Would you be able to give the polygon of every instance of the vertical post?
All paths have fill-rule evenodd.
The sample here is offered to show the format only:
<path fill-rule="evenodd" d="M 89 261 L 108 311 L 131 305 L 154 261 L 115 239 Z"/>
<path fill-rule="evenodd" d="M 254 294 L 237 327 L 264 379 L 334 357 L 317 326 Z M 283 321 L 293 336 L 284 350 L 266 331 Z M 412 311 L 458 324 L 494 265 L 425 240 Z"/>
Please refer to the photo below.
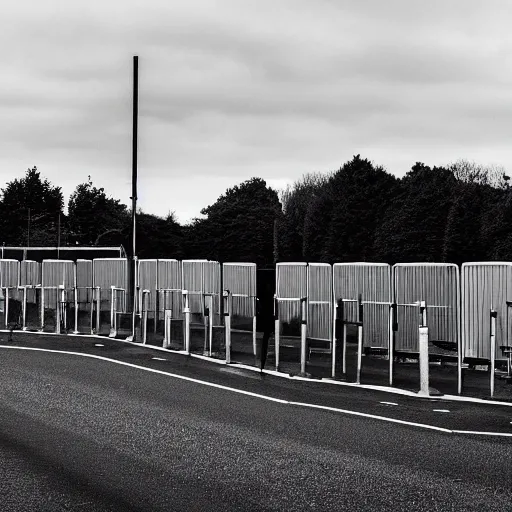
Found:
<path fill-rule="evenodd" d="M 224 302 L 224 314 L 225 336 L 226 364 L 231 364 L 231 308 L 230 293 L 228 289 L 223 292 Z"/>
<path fill-rule="evenodd" d="M 252 327 L 253 349 L 253 354 L 256 358 L 257 350 L 257 318 L 256 314 L 257 308 L 257 299 L 258 298 L 254 297 L 254 315 L 252 321 Z"/>
<path fill-rule="evenodd" d="M 337 331 L 336 326 L 338 314 L 338 306 L 334 307 L 333 318 L 332 334 L 333 338 L 332 343 L 331 366 L 331 376 L 334 380 L 336 377 L 337 352 L 337 341 L 336 339 L 337 335 Z"/>
<path fill-rule="evenodd" d="M 67 290 L 65 290 L 63 285 L 62 294 L 62 307 L 63 327 L 66 334 L 67 334 Z"/>
<path fill-rule="evenodd" d="M 419 355 L 420 377 L 420 387 L 419 394 L 423 396 L 430 396 L 429 387 L 429 363 L 428 342 L 429 344 L 428 328 L 426 324 L 426 305 L 425 301 L 419 301 L 420 315 L 419 338 Z"/>
<path fill-rule="evenodd" d="M 142 339 L 142 344 L 146 345 L 147 339 L 147 326 L 148 310 L 148 306 L 149 290 L 142 290 L 141 311 L 141 319 L 142 327 L 141 325 Z"/>
<path fill-rule="evenodd" d="M 490 394 L 492 398 L 494 396 L 495 378 L 495 362 L 496 340 L 496 327 L 497 311 L 491 309 L 490 316 L 491 323 L 490 342 Z"/>
<path fill-rule="evenodd" d="M 397 329 L 397 304 L 393 302 L 390 306 L 389 315 L 389 338 L 388 342 L 389 372 L 389 385 L 392 386 L 393 384 L 394 358 L 395 333 Z"/>
<path fill-rule="evenodd" d="M 99 334 L 100 328 L 100 311 L 101 301 L 100 303 L 101 297 L 101 289 L 100 287 L 96 287 L 96 299 L 95 297 L 96 303 L 96 334 Z"/>
<path fill-rule="evenodd" d="M 78 289 L 75 285 L 74 290 L 74 324 L 75 328 L 74 330 L 74 334 L 78 334 Z"/>
<path fill-rule="evenodd" d="M 184 299 L 184 305 L 183 312 L 185 316 L 185 330 L 184 334 L 185 344 L 185 350 L 187 354 L 190 354 L 190 315 L 189 298 L 187 290 L 182 290 L 182 294 Z"/>
<path fill-rule="evenodd" d="M 27 299 L 27 287 L 25 286 L 22 288 L 23 292 L 23 298 L 22 317 L 22 328 L 24 331 L 27 330 L 26 323 L 26 319 Z"/>
<path fill-rule="evenodd" d="M 44 316 L 45 296 L 45 290 L 43 286 L 41 286 L 41 313 L 40 330 L 43 331 L 44 329 L 44 323 L 45 319 Z M 43 279 L 42 277 L 42 281 L 43 283 Z"/>
<path fill-rule="evenodd" d="M 279 303 L 276 295 L 274 295 L 274 310 L 275 332 L 275 363 L 276 371 L 279 371 L 279 354 L 280 332 L 279 309 Z"/>
<path fill-rule="evenodd" d="M 137 197 L 137 180 L 138 164 L 137 160 L 138 138 L 138 56 L 133 56 L 133 82 L 132 137 L 132 195 L 130 199 L 132 200 L 132 213 L 131 232 L 132 238 L 132 249 L 129 261 L 129 267 L 128 292 L 130 299 L 130 306 L 133 307 L 132 314 L 132 341 L 136 341 L 136 325 L 137 303 L 137 286 L 136 243 L 136 219 Z"/>
<path fill-rule="evenodd" d="M 213 356 L 212 355 L 213 333 L 213 320 L 214 316 L 213 315 L 214 297 L 212 293 L 210 296 L 210 305 L 208 317 L 208 326 L 209 348 L 209 357 Z"/>
<path fill-rule="evenodd" d="M 112 284 L 111 289 L 110 320 L 110 333 L 109 337 L 114 337 L 117 335 L 115 327 L 115 321 L 116 313 L 115 309 L 116 297 L 116 292 L 114 284 L 113 286 Z"/>
<path fill-rule="evenodd" d="M 60 287 L 57 287 L 55 291 L 56 291 L 56 328 L 55 330 L 56 334 L 61 334 L 61 323 L 60 292 Z"/>
<path fill-rule="evenodd" d="M 306 363 L 307 341 L 307 298 L 303 297 L 301 300 L 301 370 L 300 372 L 302 376 L 306 376 Z"/>
<path fill-rule="evenodd" d="M 172 330 L 171 332 L 172 326 L 172 310 L 169 310 L 165 309 L 164 312 L 164 337 L 163 348 L 168 348 L 171 346 Z"/>
<path fill-rule="evenodd" d="M 362 296 L 363 295 L 359 294 L 358 299 L 358 322 L 357 326 L 358 334 L 358 343 L 357 364 L 357 368 L 356 383 L 360 385 L 360 381 L 362 362 L 363 338 L 363 311 Z"/>
<path fill-rule="evenodd" d="M 8 289 L 6 286 L 5 291 L 5 308 L 4 306 L 5 314 L 5 325 L 6 329 L 8 327 L 9 309 L 9 300 Z"/>

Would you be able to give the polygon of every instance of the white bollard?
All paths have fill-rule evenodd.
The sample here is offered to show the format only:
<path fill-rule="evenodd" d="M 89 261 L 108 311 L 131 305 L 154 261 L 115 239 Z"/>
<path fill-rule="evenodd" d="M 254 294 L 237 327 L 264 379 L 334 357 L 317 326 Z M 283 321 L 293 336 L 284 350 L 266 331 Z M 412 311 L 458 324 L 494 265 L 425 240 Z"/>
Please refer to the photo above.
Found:
<path fill-rule="evenodd" d="M 396 305 L 391 303 L 389 311 L 389 327 L 388 352 L 389 374 L 389 386 L 393 386 L 394 355 L 394 325 L 395 323 Z"/>
<path fill-rule="evenodd" d="M 420 377 L 420 389 L 418 394 L 422 396 L 430 396 L 429 385 L 429 359 L 428 346 L 429 340 L 428 331 L 428 327 L 424 326 L 419 326 L 419 355 Z"/>
<path fill-rule="evenodd" d="M 60 287 L 56 289 L 56 328 L 55 330 L 56 334 L 61 334 L 61 318 L 60 297 Z"/>
<path fill-rule="evenodd" d="M 231 296 L 229 291 L 225 290 L 223 295 L 225 302 L 224 316 L 225 338 L 226 362 L 228 364 L 232 363 L 231 362 L 231 303 L 230 298 Z"/>
<path fill-rule="evenodd" d="M 164 310 L 164 333 L 163 348 L 169 348 L 171 344 L 172 336 L 172 331 L 171 333 L 172 325 L 172 310 L 166 310 L 168 309 Z"/>
<path fill-rule="evenodd" d="M 184 304 L 183 313 L 185 316 L 185 330 L 184 334 L 185 346 L 185 350 L 187 354 L 190 354 L 190 315 L 189 298 L 187 289 L 182 291 L 184 300 Z"/>
<path fill-rule="evenodd" d="M 276 371 L 279 371 L 279 354 L 280 332 L 279 309 L 279 304 L 277 299 L 275 296 L 274 302 L 275 324 L 275 365 Z"/>
<path fill-rule="evenodd" d="M 358 344 L 357 365 L 357 369 L 356 384 L 360 384 L 361 371 L 362 365 L 362 361 L 363 339 L 363 328 L 362 324 L 357 326 L 358 336 Z"/>
<path fill-rule="evenodd" d="M 491 309 L 491 319 L 490 348 L 490 394 L 492 398 L 494 396 L 495 380 L 495 362 L 496 340 L 496 327 L 497 311 Z"/>
<path fill-rule="evenodd" d="M 210 305 L 208 319 L 208 326 L 209 348 L 209 357 L 212 357 L 213 334 L 213 309 L 214 299 L 213 295 L 210 295 Z"/>
<path fill-rule="evenodd" d="M 23 289 L 23 298 L 22 317 L 22 330 L 27 330 L 26 323 L 26 319 L 27 299 L 27 287 L 25 286 L 21 289 Z"/>
<path fill-rule="evenodd" d="M 307 341 L 307 302 L 306 298 L 302 298 L 301 301 L 301 375 L 304 376 L 306 375 L 306 363 Z"/>

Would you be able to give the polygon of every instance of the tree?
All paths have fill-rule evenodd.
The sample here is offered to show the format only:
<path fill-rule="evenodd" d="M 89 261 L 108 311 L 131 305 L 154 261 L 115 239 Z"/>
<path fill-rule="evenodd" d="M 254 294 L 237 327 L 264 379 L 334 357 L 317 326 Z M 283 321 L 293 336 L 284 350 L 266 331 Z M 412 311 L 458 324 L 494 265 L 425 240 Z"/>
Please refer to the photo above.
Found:
<path fill-rule="evenodd" d="M 178 259 L 183 259 L 182 238 L 182 228 L 176 220 L 174 214 L 169 214 L 166 218 L 162 218 L 155 215 L 139 212 L 137 216 L 136 239 L 138 258 L 160 258 L 165 259 L 169 258 Z"/>
<path fill-rule="evenodd" d="M 84 245 L 116 245 L 125 244 L 129 247 L 132 245 L 128 242 L 130 226 L 130 216 L 125 205 L 118 200 L 108 197 L 103 188 L 96 188 L 93 184 L 89 175 L 88 181 L 78 185 L 68 201 L 68 216 L 69 228 L 75 241 Z"/>
<path fill-rule="evenodd" d="M 253 178 L 229 189 L 213 204 L 205 208 L 200 212 L 206 219 L 197 219 L 184 230 L 190 240 L 187 246 L 187 253 L 195 252 L 194 257 L 200 257 L 222 261 L 254 262 L 261 266 L 271 265 L 273 260 L 274 224 L 275 220 L 279 214 L 281 207 L 277 193 L 266 185 L 265 181 L 259 178 Z"/>
<path fill-rule="evenodd" d="M 401 262 L 441 262 L 446 252 L 445 243 L 445 237 L 447 221 L 453 202 L 453 196 L 457 183 L 455 176 L 450 170 L 440 167 L 431 168 L 418 161 L 400 182 L 400 191 L 396 195 L 389 208 L 379 231 L 377 241 L 379 258 L 390 263 Z"/>
<path fill-rule="evenodd" d="M 57 226 L 59 222 L 59 217 L 64 220 L 62 212 L 64 202 L 61 187 L 54 186 L 46 179 L 42 179 L 39 171 L 36 166 L 27 170 L 24 177 L 7 183 L 6 188 L 2 189 L 2 198 L 0 204 L 1 216 L 0 225 L 2 230 L 3 242 L 9 245 L 56 245 L 57 239 Z"/>

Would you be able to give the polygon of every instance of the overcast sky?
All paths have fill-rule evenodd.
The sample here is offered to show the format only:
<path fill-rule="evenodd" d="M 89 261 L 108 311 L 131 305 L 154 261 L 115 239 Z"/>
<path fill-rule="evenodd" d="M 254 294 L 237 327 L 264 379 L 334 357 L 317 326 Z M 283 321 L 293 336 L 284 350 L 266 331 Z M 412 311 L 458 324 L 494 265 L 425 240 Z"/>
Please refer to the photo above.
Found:
<path fill-rule="evenodd" d="M 335 170 L 357 153 L 401 176 L 417 161 L 439 166 L 462 158 L 512 169 L 512 1 L 324 0 L 180 0 L 61 0 L 20 0 L 3 3 L 0 26 L 1 61 L 0 88 L 0 185 L 23 175 L 27 168 L 36 165 L 44 176 L 62 188 L 67 200 L 71 191 L 90 174 L 95 185 L 104 187 L 108 194 L 129 204 L 131 171 L 132 57 L 139 55 L 139 206 L 146 212 L 162 215 L 174 210 L 181 222 L 190 220 L 228 188 L 256 175 L 278 189 L 310 172 Z"/>

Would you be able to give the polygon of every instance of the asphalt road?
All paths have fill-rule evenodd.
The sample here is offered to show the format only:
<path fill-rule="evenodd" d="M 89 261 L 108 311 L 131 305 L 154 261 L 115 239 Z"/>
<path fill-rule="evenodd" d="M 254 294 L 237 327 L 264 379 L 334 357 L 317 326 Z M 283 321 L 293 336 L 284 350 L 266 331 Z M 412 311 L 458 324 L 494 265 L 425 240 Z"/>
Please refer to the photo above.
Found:
<path fill-rule="evenodd" d="M 510 510 L 512 506 L 511 474 L 512 437 L 458 435 L 263 399 L 102 360 L 70 355 L 0 348 L 0 462 L 4 470 L 0 482 L 0 508 L 5 511 L 114 510 L 193 510 L 320 510 Z M 97 353 L 126 362 L 214 382 L 281 399 L 355 409 L 359 403 L 360 410 L 454 428 L 489 415 L 494 430 L 511 431 L 512 408 L 441 403 L 452 411 L 448 414 L 432 412 L 440 403 L 403 397 L 393 397 L 368 390 L 294 382 L 279 378 L 246 373 L 176 355 L 168 355 L 105 340 L 103 347 L 95 347 L 96 340 L 77 342 L 77 349 L 85 353 Z M 382 404 L 386 400 L 400 405 L 396 406 Z M 152 360 L 154 355 L 167 361 Z"/>

